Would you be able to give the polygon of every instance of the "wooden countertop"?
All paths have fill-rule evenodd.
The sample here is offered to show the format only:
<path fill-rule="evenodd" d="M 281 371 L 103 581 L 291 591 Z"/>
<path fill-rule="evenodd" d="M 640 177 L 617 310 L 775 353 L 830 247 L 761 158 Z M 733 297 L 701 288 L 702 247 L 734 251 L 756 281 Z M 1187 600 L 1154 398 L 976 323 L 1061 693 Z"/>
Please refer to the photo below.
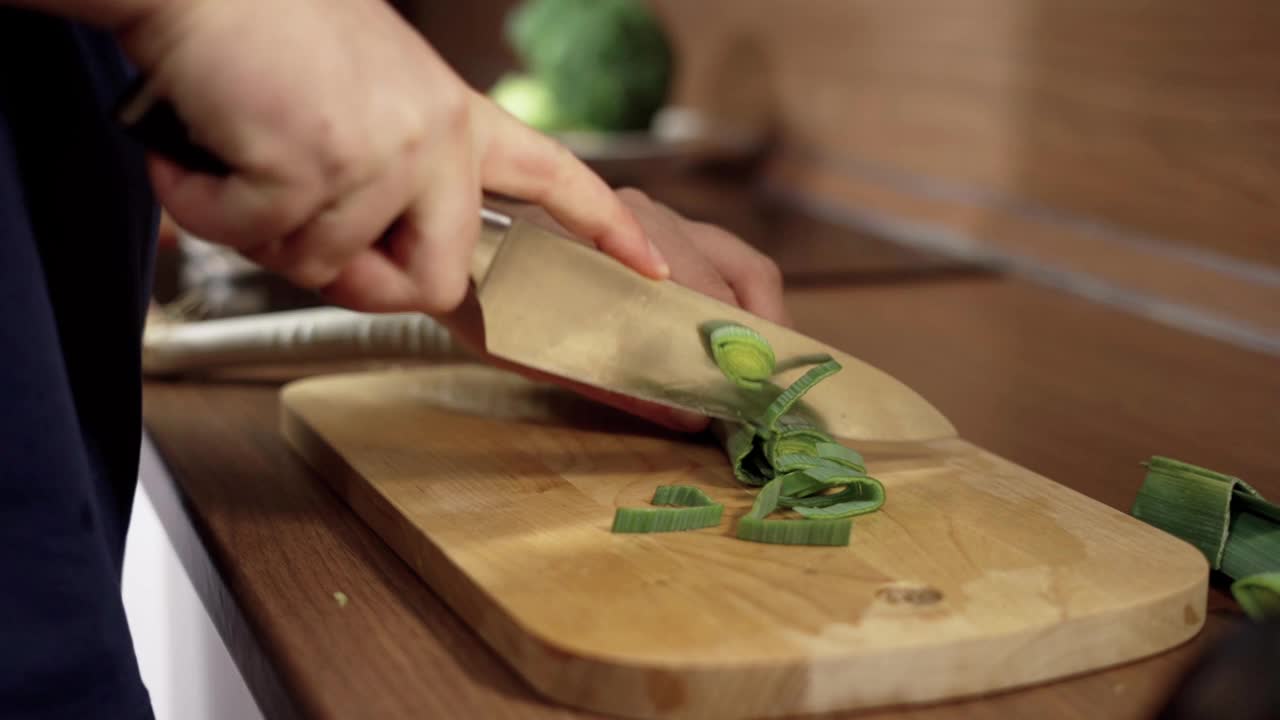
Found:
<path fill-rule="evenodd" d="M 145 425 L 175 480 L 175 487 L 148 487 L 188 569 L 256 697 L 269 717 L 467 717 L 504 718 L 589 717 L 538 699 L 286 446 L 276 432 L 278 383 L 305 371 L 288 368 L 214 380 L 148 383 L 145 392 Z M 1139 463 L 1152 454 L 1168 454 L 1244 477 L 1271 496 L 1280 496 L 1280 477 L 1275 476 L 1275 429 L 1280 426 L 1280 379 L 1276 359 L 1182 332 L 1023 281 L 991 275 L 902 272 L 903 268 L 939 266 L 904 256 L 891 264 L 892 281 L 857 275 L 832 282 L 794 282 L 787 298 L 800 329 L 876 364 L 913 386 L 949 415 L 967 439 L 1113 506 L 1127 511 L 1144 473 Z M 1198 651 L 1240 618 L 1227 594 L 1216 587 L 1205 631 L 1193 642 L 1155 658 L 1061 682 L 976 700 L 858 715 L 871 718 L 1146 717 Z M 336 590 L 351 598 L 341 609 L 332 598 Z M 811 268 L 798 256 L 794 278 Z"/>

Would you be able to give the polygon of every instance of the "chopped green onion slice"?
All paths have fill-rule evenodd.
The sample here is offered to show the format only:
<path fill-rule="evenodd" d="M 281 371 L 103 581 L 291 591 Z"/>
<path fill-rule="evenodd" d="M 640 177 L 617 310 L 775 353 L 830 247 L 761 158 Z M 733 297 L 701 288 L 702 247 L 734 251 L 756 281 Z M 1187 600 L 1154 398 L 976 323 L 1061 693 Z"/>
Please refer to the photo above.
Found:
<path fill-rule="evenodd" d="M 776 510 L 782 486 L 782 479 L 774 479 L 764 486 L 757 496 L 750 511 L 745 517 L 762 519 Z"/>
<path fill-rule="evenodd" d="M 770 520 L 745 517 L 738 522 L 736 535 L 739 539 L 769 544 L 843 546 L 849 544 L 853 520 L 847 518 L 800 520 Z"/>
<path fill-rule="evenodd" d="M 828 353 L 817 353 L 813 354 L 796 356 L 783 361 L 778 362 L 775 368 L 775 374 L 784 372 L 788 370 L 811 365 L 819 365 L 833 359 Z"/>
<path fill-rule="evenodd" d="M 739 521 L 738 536 L 756 541 L 795 544 L 847 544 L 852 524 L 849 517 L 878 510 L 884 503 L 884 488 L 878 481 L 867 476 L 863 456 L 837 442 L 827 432 L 789 416 L 796 403 L 821 380 L 841 370 L 840 364 L 825 354 L 772 365 L 771 369 L 798 367 L 811 363 L 818 363 L 772 400 L 759 420 L 746 424 L 726 439 L 726 450 L 736 478 L 746 485 L 763 486 L 750 512 Z M 747 338 L 749 342 L 763 341 L 759 336 L 721 327 L 712 331 L 710 344 L 720 370 L 733 377 L 721 355 L 715 355 L 716 348 L 727 347 L 715 340 Z M 765 519 L 780 506 L 794 508 L 805 520 Z M 806 525 L 814 525 L 812 530 L 802 529 Z"/>
<path fill-rule="evenodd" d="M 793 454 L 779 457 L 772 459 L 772 466 L 778 473 L 786 473 L 798 470 L 814 468 L 821 468 L 840 473 L 847 477 L 858 477 L 865 474 L 862 467 L 853 468 L 839 462 L 819 456 L 798 454 Z"/>
<path fill-rule="evenodd" d="M 860 472 L 866 472 L 865 461 L 861 454 L 843 445 L 829 441 L 817 444 L 816 449 L 819 457 L 845 465 Z"/>
<path fill-rule="evenodd" d="M 804 394 L 823 379 L 839 371 L 842 366 L 834 359 L 823 363 L 810 369 L 777 397 L 766 410 L 762 425 L 770 431 L 776 430 L 778 422 Z"/>
<path fill-rule="evenodd" d="M 784 476 L 770 482 L 759 492 L 751 509 L 739 522 L 736 532 L 737 537 L 744 540 L 772 544 L 807 545 L 847 545 L 851 534 L 852 522 L 846 514 L 814 515 L 814 519 L 796 520 L 767 519 L 779 506 L 782 497 L 781 491 L 785 483 Z"/>
<path fill-rule="evenodd" d="M 716 504 L 701 488 L 684 485 L 668 485 L 657 487 L 651 503 L 655 505 L 667 505 L 689 507 L 708 506 Z"/>
<path fill-rule="evenodd" d="M 762 543 L 818 545 L 848 545 L 854 515 L 875 511 L 883 505 L 885 493 L 881 483 L 867 475 L 863 456 L 837 442 L 830 434 L 789 414 L 804 395 L 823 379 L 841 370 L 840 364 L 828 355 L 802 356 L 779 364 L 768 342 L 755 331 L 737 324 L 720 324 L 708 331 L 707 343 L 713 360 L 725 376 L 743 388 L 759 390 L 776 371 L 817 363 L 764 406 L 770 396 L 757 392 L 759 405 L 746 414 L 755 415 L 731 433 L 720 435 L 736 478 L 745 485 L 760 487 L 750 510 L 738 523 L 737 537 Z M 718 525 L 724 508 L 693 486 L 663 486 L 656 489 L 652 503 L 677 507 L 617 509 L 613 532 L 666 532 Z M 779 507 L 792 508 L 803 518 L 798 520 L 768 519 Z"/>
<path fill-rule="evenodd" d="M 685 531 L 716 526 L 720 523 L 723 511 L 723 505 L 713 504 L 704 506 L 691 507 L 641 508 L 618 508 L 615 514 L 612 530 L 615 533 L 652 533 Z"/>
<path fill-rule="evenodd" d="M 859 479 L 843 487 L 840 492 L 802 497 L 785 496 L 779 500 L 781 505 L 797 509 L 801 507 L 820 508 L 838 504 L 855 502 L 865 504 L 868 508 L 862 512 L 869 512 L 879 509 L 883 504 L 885 497 L 883 485 L 877 480 L 868 476 Z"/>
<path fill-rule="evenodd" d="M 683 485 L 658 486 L 652 500 L 653 505 L 677 506 L 660 508 L 619 508 L 615 514 L 612 531 L 616 533 L 646 533 L 682 531 L 715 526 L 719 524 L 723 513 L 723 505 L 716 503 L 700 488 Z"/>
<path fill-rule="evenodd" d="M 837 494 L 795 499 L 788 498 L 783 504 L 788 505 L 801 515 L 810 518 L 850 517 L 876 511 L 883 506 L 885 495 L 882 484 L 871 478 L 850 485 Z M 827 503 L 814 502 L 821 500 Z"/>
<path fill-rule="evenodd" d="M 1247 616 L 1258 621 L 1280 618 L 1280 571 L 1248 576 L 1234 582 L 1231 586 L 1231 592 Z"/>
<path fill-rule="evenodd" d="M 804 425 L 779 428 L 771 434 L 765 446 L 766 453 L 771 458 L 792 454 L 817 455 L 817 444 L 828 441 L 830 436 L 819 429 Z"/>
<path fill-rule="evenodd" d="M 782 494 L 789 496 L 802 496 L 812 494 L 819 491 L 871 478 L 840 466 L 826 466 L 820 465 L 789 472 L 781 476 L 784 482 Z"/>
<path fill-rule="evenodd" d="M 790 497 L 795 498 L 808 496 L 826 490 L 831 487 L 830 483 L 825 481 L 821 473 L 829 473 L 833 471 L 825 469 L 803 469 L 784 474 L 778 477 L 783 482 L 780 497 Z"/>
<path fill-rule="evenodd" d="M 741 325 L 725 324 L 712 330 L 709 337 L 713 358 L 723 374 L 739 386 L 750 389 L 759 389 L 768 378 L 774 373 L 776 362 L 772 348 L 766 340 L 755 331 Z"/>
<path fill-rule="evenodd" d="M 799 514 L 807 518 L 813 519 L 836 518 L 849 518 L 878 509 L 879 504 L 870 504 L 864 501 L 851 501 L 822 507 L 797 506 L 793 508 Z"/>

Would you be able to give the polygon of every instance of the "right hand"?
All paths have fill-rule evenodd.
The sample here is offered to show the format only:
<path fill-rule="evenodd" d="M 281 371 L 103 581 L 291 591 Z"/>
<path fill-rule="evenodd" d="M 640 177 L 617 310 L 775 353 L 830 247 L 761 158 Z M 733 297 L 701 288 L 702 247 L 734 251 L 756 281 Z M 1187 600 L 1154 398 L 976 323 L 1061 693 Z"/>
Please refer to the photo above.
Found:
<path fill-rule="evenodd" d="M 223 243 L 303 287 L 319 290 L 331 302 L 364 312 L 422 312 L 438 317 L 477 351 L 474 317 L 464 306 L 483 190 L 540 205 L 560 227 L 645 275 L 659 280 L 673 274 L 650 236 L 681 257 L 676 281 L 785 323 L 776 270 L 734 237 L 708 226 L 688 223 L 642 198 L 627 196 L 646 218 L 643 227 L 625 201 L 563 147 L 521 123 L 463 83 L 414 30 L 381 0 L 156 0 L 154 5 L 117 29 L 128 54 L 153 83 L 152 91 L 173 103 L 195 140 L 233 168 L 229 177 L 194 174 L 158 156 L 149 159 L 159 201 L 185 229 L 207 240 Z M 705 427 L 707 419 L 609 394 L 489 358 L 492 363 L 559 384 L 664 425 L 689 430 Z"/>
<path fill-rule="evenodd" d="M 158 156 L 149 160 L 157 197 L 181 226 L 204 239 L 225 244 L 303 287 L 319 290 L 331 302 L 366 312 L 418 311 L 441 317 L 455 311 L 466 295 L 483 189 L 539 204 L 567 229 L 646 276 L 663 279 L 670 271 L 631 213 L 605 183 L 556 142 L 522 124 L 464 83 L 384 0 L 156 0 L 116 30 L 127 53 L 152 82 L 155 93 L 173 103 L 194 138 L 233 168 L 226 178 L 191 173 Z"/>

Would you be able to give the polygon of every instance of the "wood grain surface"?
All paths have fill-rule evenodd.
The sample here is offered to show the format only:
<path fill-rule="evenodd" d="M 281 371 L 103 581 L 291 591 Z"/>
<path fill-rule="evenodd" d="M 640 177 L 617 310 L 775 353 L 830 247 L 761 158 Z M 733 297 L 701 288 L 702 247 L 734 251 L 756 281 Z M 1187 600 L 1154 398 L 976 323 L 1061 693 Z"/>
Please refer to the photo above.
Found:
<path fill-rule="evenodd" d="M 915 703 L 982 694 L 1098 669 L 1167 650 L 1197 633 L 1203 624 L 1209 565 L 1198 551 L 1149 526 L 956 438 L 923 444 L 857 445 L 890 498 L 881 511 L 858 518 L 850 547 L 814 548 L 754 544 L 735 539 L 732 529 L 754 497 L 736 482 L 716 439 L 667 438 L 609 427 L 599 410 L 563 392 L 484 367 L 465 366 L 328 375 L 291 383 L 281 393 L 283 432 L 289 441 L 371 527 L 531 684 L 552 699 L 618 716 L 644 718 L 756 718 Z M 640 537 L 609 532 L 616 507 L 646 507 L 657 485 L 695 485 L 726 506 L 725 520 L 714 529 Z"/>
<path fill-rule="evenodd" d="M 206 595 L 224 634 L 252 633 L 262 653 L 234 643 L 238 664 L 254 686 L 271 685 L 306 717 L 466 717 L 511 718 L 590 717 L 542 701 L 284 444 L 277 431 L 278 383 L 298 377 L 297 369 L 284 368 L 196 383 L 152 382 L 146 388 L 146 422 L 214 565 L 193 570 L 222 580 L 246 627 Z M 1273 358 L 1244 352 L 1018 281 L 960 280 L 946 282 L 791 290 L 788 301 L 804 332 L 851 348 L 927 395 L 976 443 L 1124 512 L 1141 482 L 1140 460 L 1157 451 L 1245 476 L 1267 494 L 1280 496 L 1275 467 L 1274 428 L 1280 425 L 1280 378 Z M 1194 656 L 1241 618 L 1221 586 L 1210 591 L 1207 629 L 1189 644 L 1146 660 L 1068 680 L 977 700 L 858 714 L 859 718 L 930 720 L 957 718 L 1147 718 Z M 332 592 L 344 591 L 352 601 L 343 609 L 333 601 Z M 279 682 L 256 668 L 272 667 Z"/>
<path fill-rule="evenodd" d="M 680 76 L 674 100 L 733 118 L 762 118 L 775 125 L 779 142 L 852 167 L 864 177 L 912 186 L 916 192 L 965 197 L 999 217 L 1012 205 L 1033 204 L 1048 213 L 1086 219 L 1176 245 L 1205 249 L 1243 260 L 1280 268 L 1276 185 L 1280 176 L 1280 86 L 1273 81 L 1280 69 L 1280 7 L 1269 0 L 1170 0 L 1156 4 L 1137 0 L 898 0 L 794 0 L 784 4 L 768 0 L 652 0 L 677 44 Z M 502 18 L 516 0 L 482 0 L 462 4 L 432 0 L 397 0 L 396 4 L 466 80 L 484 89 L 516 62 L 502 39 Z"/>
<path fill-rule="evenodd" d="M 860 167 L 860 173 L 901 180 L 922 192 L 951 192 L 991 206 L 996 215 L 1009 203 L 1035 203 L 1049 210 L 1098 220 L 1173 243 L 1208 249 L 1280 268 L 1276 185 L 1280 172 L 1280 144 L 1275 141 L 1280 115 L 1280 49 L 1271 39 L 1280 28 L 1280 6 L 1266 0 L 1115 2 L 1104 0 L 906 0 L 889 3 L 866 0 L 801 0 L 781 5 L 764 0 L 690 2 L 654 0 L 678 42 L 681 64 L 680 100 L 739 118 L 751 112 L 774 118 L 785 141 Z"/>
<path fill-rule="evenodd" d="M 1053 281 L 1091 293 L 1100 285 L 1131 309 L 1151 302 L 1184 308 L 1218 328 L 1240 328 L 1255 343 L 1280 348 L 1280 272 L 1273 273 L 1261 267 L 1222 264 L 1176 252 L 1159 243 L 1123 241 L 1091 232 L 1090 226 L 1046 221 L 1035 214 L 995 211 L 953 199 L 918 195 L 834 170 L 824 163 L 778 157 L 770 166 L 771 185 L 802 204 L 811 203 L 810 198 L 823 198 L 850 224 L 876 224 L 906 243 L 918 242 L 938 253 L 953 253 L 953 260 L 1007 267 L 1031 277 L 1046 275 Z"/>

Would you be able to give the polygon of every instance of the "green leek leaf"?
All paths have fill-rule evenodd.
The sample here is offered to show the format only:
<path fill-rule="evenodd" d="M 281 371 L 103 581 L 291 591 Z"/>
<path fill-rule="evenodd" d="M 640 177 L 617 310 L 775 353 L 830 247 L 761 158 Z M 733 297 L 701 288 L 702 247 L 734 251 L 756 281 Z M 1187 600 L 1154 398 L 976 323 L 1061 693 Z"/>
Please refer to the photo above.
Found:
<path fill-rule="evenodd" d="M 1258 491 L 1240 479 L 1163 456 L 1154 456 L 1146 463 L 1147 473 L 1131 511 L 1134 516 L 1189 542 L 1203 552 L 1213 568 L 1233 579 L 1232 592 L 1245 613 L 1255 619 L 1280 616 L 1280 507 L 1264 499 Z"/>
<path fill-rule="evenodd" d="M 1231 592 L 1247 616 L 1254 620 L 1260 621 L 1280 618 L 1280 572 L 1268 572 L 1245 577 L 1234 582 L 1231 587 Z"/>
<path fill-rule="evenodd" d="M 746 485 L 760 487 L 750 511 L 738 521 L 737 536 L 742 539 L 767 543 L 819 545 L 848 545 L 853 516 L 878 510 L 886 500 L 883 484 L 866 475 L 865 461 L 859 453 L 836 442 L 831 435 L 791 414 L 802 397 L 823 379 L 841 370 L 840 364 L 828 355 L 802 356 L 779 364 L 769 344 L 757 332 L 739 325 L 718 322 L 703 325 L 708 352 L 725 377 L 747 390 L 760 390 L 771 375 L 782 370 L 818 363 L 778 394 L 754 393 L 762 402 L 747 415 L 758 415 L 721 437 L 736 480 Z M 658 532 L 703 527 L 720 522 L 720 507 L 700 490 L 689 486 L 662 486 L 655 491 L 653 504 L 685 506 L 655 509 L 622 508 L 616 512 L 614 532 Z M 794 508 L 800 520 L 769 519 L 779 507 Z"/>
<path fill-rule="evenodd" d="M 1147 475 L 1131 509 L 1133 516 L 1183 539 L 1195 546 L 1204 554 L 1214 569 L 1220 568 L 1229 527 L 1232 491 L 1237 481 L 1233 478 L 1198 469 L 1188 470 L 1183 463 L 1157 462 L 1153 460 L 1148 467 Z"/>
<path fill-rule="evenodd" d="M 761 424 L 770 431 L 774 431 L 779 421 L 802 397 L 808 391 L 823 379 L 839 371 L 842 366 L 835 360 L 830 360 L 810 369 L 775 399 L 766 410 Z"/>
<path fill-rule="evenodd" d="M 1227 576 L 1236 579 L 1272 571 L 1280 571 L 1280 524 L 1262 516 L 1247 511 L 1234 513 L 1220 568 Z"/>

